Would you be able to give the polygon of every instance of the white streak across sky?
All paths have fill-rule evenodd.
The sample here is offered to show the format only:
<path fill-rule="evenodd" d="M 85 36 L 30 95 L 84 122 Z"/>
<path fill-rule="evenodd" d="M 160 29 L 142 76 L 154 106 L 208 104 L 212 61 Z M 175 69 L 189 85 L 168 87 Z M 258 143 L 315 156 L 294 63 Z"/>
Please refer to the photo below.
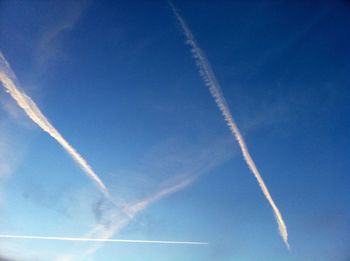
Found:
<path fill-rule="evenodd" d="M 16 84 L 16 77 L 7 61 L 0 51 L 0 81 L 6 90 L 12 97 L 16 102 L 23 110 L 31 120 L 37 124 L 42 130 L 46 132 L 57 141 L 78 164 L 82 169 L 105 195 L 110 198 L 108 190 L 102 181 L 97 175 L 92 168 L 82 156 L 72 147 L 56 129 L 43 114 L 34 101 L 21 90 Z"/>
<path fill-rule="evenodd" d="M 272 208 L 278 224 L 280 234 L 285 244 L 289 249 L 287 228 L 280 212 L 268 190 L 252 158 L 250 154 L 247 146 L 233 118 L 223 94 L 223 93 L 209 62 L 204 53 L 198 45 L 191 31 L 185 21 L 180 15 L 175 6 L 170 1 L 169 3 L 184 33 L 188 44 L 191 48 L 192 53 L 200 74 L 205 84 L 208 88 L 223 116 L 232 134 L 235 138 L 239 145 L 244 158 L 249 168 L 255 177 L 264 195 Z"/>
<path fill-rule="evenodd" d="M 158 240 L 140 240 L 118 239 L 111 239 L 89 238 L 67 237 L 57 237 L 37 236 L 33 236 L 13 235 L 0 235 L 0 238 L 13 239 L 18 239 L 37 240 L 41 240 L 62 241 L 74 241 L 89 242 L 122 243 L 129 243 L 150 244 L 170 244 L 191 245 L 207 245 L 208 243 L 209 242 L 187 241 L 180 241 Z"/>

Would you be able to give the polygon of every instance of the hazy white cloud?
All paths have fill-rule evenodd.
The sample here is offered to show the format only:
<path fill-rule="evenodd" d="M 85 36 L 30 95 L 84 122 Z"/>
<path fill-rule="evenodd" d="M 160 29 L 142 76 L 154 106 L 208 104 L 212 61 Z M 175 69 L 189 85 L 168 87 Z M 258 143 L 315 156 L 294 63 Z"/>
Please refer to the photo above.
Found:
<path fill-rule="evenodd" d="M 47 260 L 49 259 L 46 259 L 51 257 L 49 253 L 43 249 L 42 249 L 41 253 L 39 253 L 35 252 L 30 249 L 26 249 L 25 251 L 20 247 L 12 242 L 14 241 L 8 240 L 0 239 L 1 245 L 0 243 L 0 261 L 23 261 L 21 260 L 28 261 L 42 261 Z M 46 257 L 45 259 L 42 257 Z M 4 260 L 2 259 L 1 258 L 4 258 Z"/>
<path fill-rule="evenodd" d="M 208 88 L 223 116 L 232 134 L 239 144 L 243 156 L 249 168 L 255 177 L 262 191 L 272 208 L 277 221 L 280 233 L 287 247 L 289 248 L 287 227 L 279 210 L 271 196 L 251 156 L 247 146 L 233 118 L 223 94 L 223 93 L 209 62 L 204 53 L 199 47 L 192 33 L 183 18 L 182 18 L 173 4 L 170 1 L 169 3 L 186 37 L 187 43 L 191 48 L 191 52 L 199 70 L 199 72 L 205 84 Z"/>
<path fill-rule="evenodd" d="M 2 129 L 0 126 L 0 131 L 2 135 L 0 138 L 0 178 L 4 177 L 11 173 L 13 169 L 14 164 L 13 159 L 7 156 L 12 154 L 10 149 L 7 143 L 6 138 L 4 140 L 3 136 L 4 134 Z"/>
<path fill-rule="evenodd" d="M 5 198 L 6 184 L 11 174 L 15 172 L 21 161 L 26 150 L 25 142 L 23 142 L 22 137 L 13 132 L 14 128 L 7 119 L 0 118 L 0 123 L 0 209 L 5 202 Z"/>
<path fill-rule="evenodd" d="M 7 256 L 5 256 L 0 253 L 0 261 L 14 261 L 16 260 Z"/>

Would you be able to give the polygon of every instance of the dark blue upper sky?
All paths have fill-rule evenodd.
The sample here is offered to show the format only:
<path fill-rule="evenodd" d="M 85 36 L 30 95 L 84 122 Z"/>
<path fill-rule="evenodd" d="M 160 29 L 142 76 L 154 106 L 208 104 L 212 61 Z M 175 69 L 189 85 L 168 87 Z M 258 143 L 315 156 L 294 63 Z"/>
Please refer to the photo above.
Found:
<path fill-rule="evenodd" d="M 190 179 L 190 184 L 153 202 L 112 237 L 125 239 L 207 241 L 209 246 L 189 246 L 105 244 L 84 260 L 223 260 L 347 261 L 350 257 L 350 159 L 350 88 L 350 1 L 173 1 L 211 64 L 233 115 L 244 136 L 251 153 L 287 224 L 291 251 L 287 250 L 278 234 L 273 214 L 243 159 L 238 146 L 201 78 L 180 26 L 166 1 L 34 1 L 1 0 L 0 5 L 0 49 L 11 65 L 23 90 L 34 100 L 48 119 L 91 165 L 109 188 L 114 197 L 131 204 L 151 197 L 166 188 Z M 53 139 L 33 124 L 2 87 L 0 94 L 0 234 L 83 237 L 100 222 L 108 229 L 116 221 L 112 208 L 74 162 Z M 63 260 L 70 255 L 75 260 L 92 247 L 93 243 L 75 243 L 0 239 L 0 256 L 23 260 Z"/>

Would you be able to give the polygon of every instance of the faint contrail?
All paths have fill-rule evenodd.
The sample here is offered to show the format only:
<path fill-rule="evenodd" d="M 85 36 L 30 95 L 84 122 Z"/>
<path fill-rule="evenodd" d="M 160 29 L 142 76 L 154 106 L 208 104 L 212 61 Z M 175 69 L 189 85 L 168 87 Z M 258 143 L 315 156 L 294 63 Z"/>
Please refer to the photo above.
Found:
<path fill-rule="evenodd" d="M 160 244 L 171 244 L 192 245 L 208 245 L 208 242 L 186 241 L 173 241 L 165 240 L 167 241 L 159 240 L 139 240 L 117 239 L 105 239 L 93 238 L 95 239 L 89 238 L 65 237 L 56 237 L 36 236 L 32 236 L 10 235 L 0 235 L 0 238 L 17 239 L 43 240 L 64 241 L 80 241 L 101 242 L 122 243 L 127 243 Z"/>
<path fill-rule="evenodd" d="M 149 196 L 142 199 L 135 203 L 131 203 L 126 206 L 124 210 L 129 216 L 121 216 L 117 214 L 111 216 L 110 220 L 114 221 L 111 226 L 106 228 L 103 226 L 97 225 L 91 233 L 96 235 L 100 238 L 107 239 L 112 238 L 114 234 L 118 232 L 127 226 L 134 217 L 141 213 L 148 207 L 153 203 L 163 198 L 179 191 L 185 188 L 190 185 L 194 181 L 195 177 L 190 177 L 182 181 L 164 188 Z M 96 245 L 86 251 L 82 256 L 88 256 L 92 254 L 98 250 L 102 245 Z M 71 259 L 74 260 L 74 258 Z"/>
<path fill-rule="evenodd" d="M 0 82 L 4 85 L 5 89 L 12 97 L 17 103 L 19 107 L 21 107 L 30 119 L 34 121 L 40 128 L 46 132 L 56 140 L 71 156 L 80 166 L 85 172 L 105 195 L 109 198 L 111 198 L 107 189 L 104 184 L 91 167 L 81 155 L 70 145 L 54 127 L 43 114 L 31 98 L 25 94 L 23 90 L 16 86 L 16 77 L 7 61 L 0 51 Z"/>
<path fill-rule="evenodd" d="M 280 233 L 287 247 L 289 249 L 287 228 L 280 212 L 273 200 L 257 168 L 249 152 L 246 144 L 233 118 L 223 94 L 220 86 L 208 60 L 203 52 L 198 45 L 191 31 L 184 20 L 180 15 L 175 6 L 174 6 L 170 0 L 169 3 L 186 37 L 187 43 L 191 46 L 191 51 L 195 60 L 201 76 L 207 87 L 209 88 L 210 92 L 223 115 L 227 124 L 230 128 L 231 132 L 239 144 L 244 158 L 249 168 L 256 178 L 261 189 L 272 208 L 277 221 Z"/>
<path fill-rule="evenodd" d="M 172 186 L 165 188 L 150 196 L 145 198 L 142 200 L 132 205 L 130 205 L 126 208 L 128 213 L 131 213 L 133 217 L 134 216 L 145 209 L 151 204 L 165 197 L 185 188 L 191 184 L 193 181 L 195 179 L 190 177 Z"/>

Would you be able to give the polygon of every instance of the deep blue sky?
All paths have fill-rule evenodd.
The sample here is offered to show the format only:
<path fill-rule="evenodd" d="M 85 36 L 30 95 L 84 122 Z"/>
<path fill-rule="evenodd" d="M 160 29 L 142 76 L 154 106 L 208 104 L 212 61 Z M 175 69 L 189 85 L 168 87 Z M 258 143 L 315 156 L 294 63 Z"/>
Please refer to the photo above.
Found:
<path fill-rule="evenodd" d="M 270 191 L 284 216 L 289 232 L 291 251 L 286 249 L 279 235 L 272 212 L 244 161 L 240 152 L 210 94 L 200 77 L 180 27 L 166 1 L 77 1 L 33 1 L 1 0 L 0 5 L 0 49 L 11 65 L 24 91 L 33 99 L 56 128 L 87 160 L 110 189 L 114 197 L 129 203 L 140 200 L 182 180 L 195 179 L 189 186 L 153 203 L 112 238 L 209 241 L 209 246 L 187 246 L 106 244 L 85 260 L 141 260 L 304 261 L 348 261 L 350 257 L 350 137 L 350 77 L 350 1 L 184 1 L 174 1 L 209 60 L 220 83 L 231 110 Z M 111 212 L 109 204 L 100 205 L 102 195 L 75 163 L 55 141 L 30 121 L 2 87 L 0 94 L 0 234 L 81 237 Z M 62 260 L 63 256 L 72 255 L 77 259 L 93 244 L 0 239 L 0 256 L 16 260 Z"/>

